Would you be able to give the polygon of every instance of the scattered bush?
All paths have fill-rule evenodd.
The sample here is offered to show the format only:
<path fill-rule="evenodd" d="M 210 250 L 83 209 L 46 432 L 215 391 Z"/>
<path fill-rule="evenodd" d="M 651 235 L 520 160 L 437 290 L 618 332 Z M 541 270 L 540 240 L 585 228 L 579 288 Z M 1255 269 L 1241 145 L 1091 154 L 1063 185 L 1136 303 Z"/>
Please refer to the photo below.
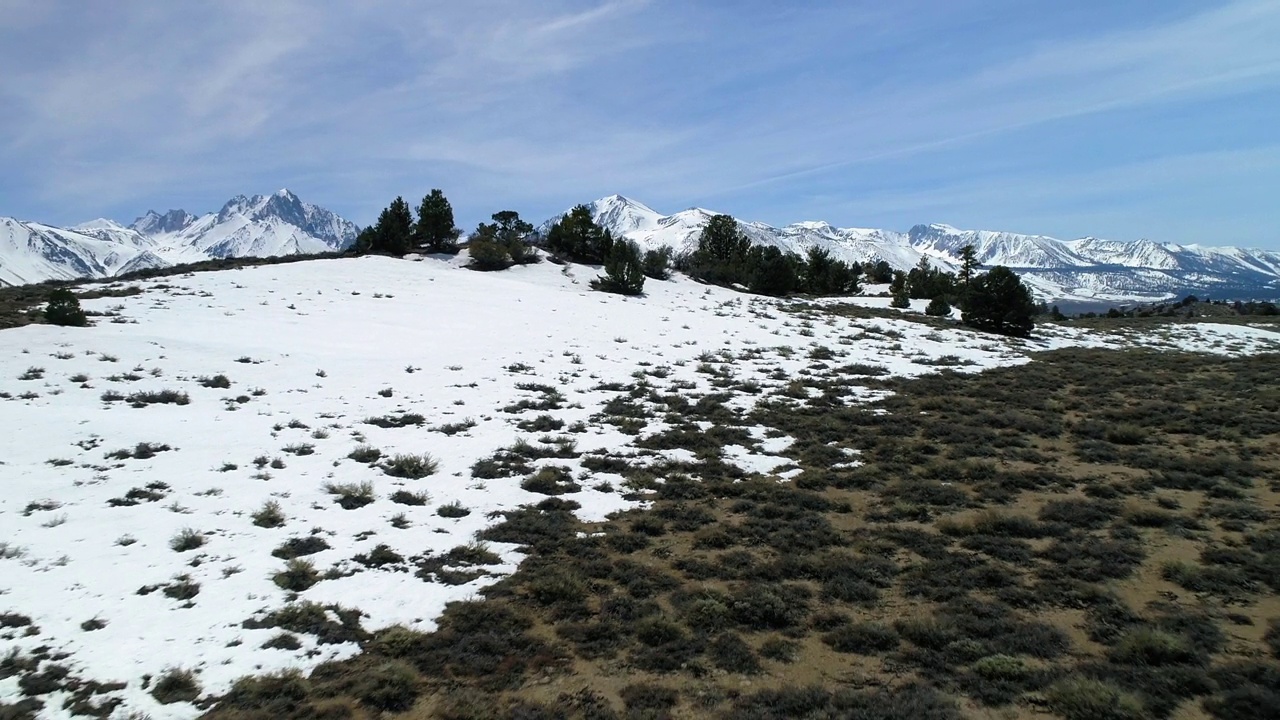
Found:
<path fill-rule="evenodd" d="M 285 524 L 285 517 L 281 508 L 278 502 L 273 500 L 265 501 L 261 508 L 253 513 L 251 517 L 254 525 L 265 528 L 272 528 L 279 527 Z"/>
<path fill-rule="evenodd" d="M 823 642 L 839 653 L 876 654 L 895 649 L 900 641 L 893 629 L 881 623 L 868 622 L 843 626 L 835 629 L 823 636 Z"/>
<path fill-rule="evenodd" d="M 446 518 L 461 518 L 470 515 L 471 511 L 462 505 L 457 501 L 452 502 L 441 506 L 437 509 L 437 515 Z"/>
<path fill-rule="evenodd" d="M 363 463 L 370 464 L 378 461 L 382 456 L 381 450 L 372 446 L 365 444 L 358 446 L 349 453 L 347 457 L 352 460 Z"/>
<path fill-rule="evenodd" d="M 349 510 L 356 509 L 369 505 L 375 501 L 374 489 L 372 483 L 367 480 L 360 483 L 326 483 L 322 488 L 328 493 L 336 496 L 335 502 L 345 509 Z"/>
<path fill-rule="evenodd" d="M 1133 695 L 1124 692 L 1108 682 L 1077 676 L 1062 680 L 1052 685 L 1046 693 L 1047 702 L 1052 709 L 1066 720 L 1145 720 L 1147 713 L 1141 702 Z"/>
<path fill-rule="evenodd" d="M 400 662 L 383 663 L 362 675 L 354 693 L 361 703 L 377 710 L 388 712 L 402 712 L 410 709 L 414 704 L 420 692 L 417 674 L 412 667 Z"/>
<path fill-rule="evenodd" d="M 421 506 L 426 505 L 430 499 L 429 493 L 419 492 L 416 493 L 404 490 L 397 490 L 388 497 L 391 501 L 398 504 L 413 506 Z"/>
<path fill-rule="evenodd" d="M 304 591 L 319 582 L 320 576 L 313 563 L 304 559 L 295 558 L 287 561 L 286 568 L 272 577 L 273 582 L 283 589 L 295 592 Z"/>
<path fill-rule="evenodd" d="M 201 692 L 201 687 L 193 672 L 189 670 L 171 668 L 157 679 L 151 690 L 151 695 L 161 704 L 170 704 L 180 702 L 193 702 L 198 698 Z"/>
<path fill-rule="evenodd" d="M 410 479 L 421 479 L 436 473 L 439 466 L 437 461 L 430 455 L 425 453 L 420 455 L 398 454 L 385 461 L 381 466 L 385 474 L 395 477 Z"/>
<path fill-rule="evenodd" d="M 190 403 L 190 398 L 186 393 L 168 389 L 157 391 L 135 392 L 125 398 L 134 408 L 141 408 L 151 404 L 167 404 L 186 405 Z"/>
<path fill-rule="evenodd" d="M 231 387 L 231 382 L 227 376 L 220 374 L 210 377 L 200 377 L 198 381 L 200 385 L 207 388 L 226 389 Z"/>
<path fill-rule="evenodd" d="M 191 528 L 187 528 L 182 530 L 171 539 L 170 544 L 171 549 L 177 552 L 183 552 L 195 549 L 204 545 L 206 541 L 205 536 L 199 532 Z"/>

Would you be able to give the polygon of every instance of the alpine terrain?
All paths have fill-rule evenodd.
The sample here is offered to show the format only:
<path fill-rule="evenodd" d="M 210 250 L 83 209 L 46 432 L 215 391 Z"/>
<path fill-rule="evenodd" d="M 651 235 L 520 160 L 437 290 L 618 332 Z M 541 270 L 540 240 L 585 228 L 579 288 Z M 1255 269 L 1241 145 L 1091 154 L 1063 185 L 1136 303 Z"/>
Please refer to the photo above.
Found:
<path fill-rule="evenodd" d="M 106 278 L 138 270 L 218 258 L 271 256 L 321 253 L 344 249 L 354 243 L 358 227 L 338 215 L 302 200 L 285 188 L 271 195 L 235 196 L 217 212 L 195 216 L 183 210 L 171 210 L 162 214 L 150 211 L 127 226 L 102 218 L 66 229 L 0 216 L 0 285 L 18 285 L 54 279 Z"/>
<path fill-rule="evenodd" d="M 972 243 L 983 266 L 1003 265 L 1014 269 L 1042 300 L 1051 302 L 1119 303 L 1163 300 L 1192 293 L 1218 298 L 1270 300 L 1280 296 L 1280 253 L 1262 250 L 1159 243 L 1144 239 L 1126 243 L 1089 237 L 1067 242 L 1046 236 L 987 231 L 962 230 L 943 224 L 917 225 L 904 232 L 880 229 L 838 228 L 821 221 L 800 222 L 778 228 L 763 223 L 738 221 L 740 228 L 754 242 L 802 254 L 810 247 L 824 247 L 839 259 L 864 263 L 884 260 L 896 270 L 909 270 L 923 259 L 950 271 L 959 265 L 958 251 Z M 666 216 L 636 201 L 617 194 L 587 204 L 597 222 L 615 235 L 636 241 L 644 250 L 670 246 L 677 254 L 694 249 L 703 225 L 717 213 L 696 207 Z M 561 216 L 548 220 L 539 230 L 546 232 Z"/>

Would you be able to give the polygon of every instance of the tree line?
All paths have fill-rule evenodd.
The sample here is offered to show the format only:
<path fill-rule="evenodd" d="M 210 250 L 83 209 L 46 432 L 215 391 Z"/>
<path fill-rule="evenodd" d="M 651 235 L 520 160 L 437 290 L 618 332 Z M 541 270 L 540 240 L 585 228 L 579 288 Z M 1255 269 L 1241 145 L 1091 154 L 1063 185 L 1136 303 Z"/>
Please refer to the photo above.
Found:
<path fill-rule="evenodd" d="M 824 297 L 859 294 L 863 281 L 889 284 L 893 307 L 908 308 L 912 299 L 930 299 L 925 313 L 937 316 L 951 315 L 953 305 L 961 308 L 961 322 L 981 330 L 1023 337 L 1030 335 L 1037 307 L 1027 286 L 1008 267 L 996 266 L 983 273 L 972 245 L 961 248 L 959 271 L 953 273 L 933 266 L 926 256 L 911 271 L 894 271 L 885 260 L 865 264 L 838 259 L 825 249 L 811 246 L 803 256 L 770 245 L 753 243 L 732 216 L 716 215 L 702 228 L 695 250 L 675 258 L 670 247 L 644 251 L 632 240 L 615 237 L 595 221 L 589 208 L 579 204 L 549 228 L 544 238 L 535 235 L 533 226 L 511 209 L 492 214 L 490 223 L 481 222 L 467 240 L 471 269 L 491 271 L 540 261 L 535 245 L 542 245 L 553 261 L 600 265 L 604 273 L 590 283 L 595 290 L 630 295 L 642 294 L 646 278 L 667 280 L 672 267 L 704 282 L 779 298 L 797 293 Z M 373 252 L 402 256 L 410 252 L 457 254 L 461 232 L 455 225 L 452 207 L 440 189 L 434 189 L 419 203 L 416 219 L 407 202 L 398 196 L 380 215 L 376 223 L 358 234 L 356 252 Z"/>

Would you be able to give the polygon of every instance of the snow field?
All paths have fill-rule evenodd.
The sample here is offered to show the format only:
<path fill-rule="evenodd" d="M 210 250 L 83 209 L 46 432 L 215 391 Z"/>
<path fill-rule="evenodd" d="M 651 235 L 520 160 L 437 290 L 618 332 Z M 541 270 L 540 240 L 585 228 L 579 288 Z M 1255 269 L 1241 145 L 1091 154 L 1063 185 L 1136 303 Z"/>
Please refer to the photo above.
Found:
<path fill-rule="evenodd" d="M 469 543 L 503 511 L 546 498 L 520 488 L 521 477 L 476 480 L 471 465 L 514 442 L 569 438 L 580 452 L 635 454 L 635 438 L 593 418 L 616 393 L 601 387 L 644 380 L 660 390 L 705 394 L 718 377 L 775 389 L 819 365 L 867 364 L 904 377 L 935 371 L 939 365 L 970 371 L 1030 361 L 1028 352 L 1072 345 L 1181 347 L 1233 354 L 1280 348 L 1280 335 L 1259 327 L 1199 325 L 1177 337 L 1113 337 L 1072 328 L 1049 328 L 1034 341 L 1013 340 L 893 318 L 852 319 L 689 281 L 648 282 L 644 298 L 626 298 L 589 291 L 594 269 L 545 263 L 487 275 L 463 269 L 465 259 L 412 261 L 371 258 L 300 263 L 172 277 L 141 283 L 142 295 L 86 301 L 86 310 L 118 313 L 89 328 L 27 327 L 6 331 L 0 361 L 0 470 L 6 491 L 0 500 L 0 612 L 29 616 L 33 624 L 0 629 L 0 656 L 50 645 L 78 678 L 127 683 L 102 697 L 121 699 L 116 716 L 142 711 L 154 718 L 190 718 L 200 712 L 190 703 L 160 705 L 142 680 L 179 667 L 195 671 L 205 694 L 220 695 L 240 676 L 292 667 L 304 669 L 359 650 L 353 643 L 321 645 L 307 635 L 296 650 L 262 648 L 279 630 L 243 628 L 243 622 L 288 604 L 294 596 L 272 581 L 286 564 L 271 552 L 289 538 L 322 537 L 329 548 L 305 557 L 325 577 L 295 599 L 358 609 L 368 630 L 399 624 L 429 630 L 447 602 L 465 598 L 514 568 L 521 558 L 512 545 L 488 544 L 502 562 L 468 569 L 489 573 L 459 586 L 422 580 L 408 561 L 369 568 L 352 559 L 382 545 L 406 559 L 436 556 Z M 580 460 L 547 458 L 535 464 L 568 466 L 582 490 L 570 495 L 583 519 L 598 520 L 630 506 L 619 476 L 584 471 Z M 787 440 L 755 431 L 752 445 L 726 447 L 726 459 L 748 471 L 788 478 Z M 431 454 L 440 467 L 422 480 L 401 479 L 346 456 L 364 443 L 388 456 Z M 132 407 L 127 400 L 103 401 L 103 394 L 166 390 L 186 393 L 190 403 Z M 325 485 L 372 483 L 375 502 L 343 510 Z M 559 432 L 523 432 L 515 424 L 546 413 L 566 424 Z M 515 403 L 547 399 L 536 386 L 552 387 L 564 397 L 554 409 L 516 411 Z M 282 527 L 255 526 L 252 515 L 273 500 L 286 518 Z M 422 425 L 382 428 L 363 420 L 406 413 L 423 415 Z M 141 443 L 170 446 L 151 457 L 106 457 Z M 170 544 L 184 529 L 199 532 L 205 544 L 179 553 Z M 430 496 L 424 505 L 402 505 L 388 499 L 397 489 Z M 57 693 L 42 697 L 47 718 L 68 716 Z M 18 700 L 17 676 L 0 681 L 0 703 Z M 465 517 L 442 517 L 437 510 L 455 502 L 470 511 Z M 195 596 L 170 597 L 166 588 L 199 585 Z M 749 408 L 761 395 L 739 393 L 732 404 Z M 221 374 L 231 387 L 205 387 Z M 855 298 L 875 308 L 889 300 Z M 680 457 L 676 450 L 640 455 Z M 666 427 L 652 420 L 646 435 Z"/>

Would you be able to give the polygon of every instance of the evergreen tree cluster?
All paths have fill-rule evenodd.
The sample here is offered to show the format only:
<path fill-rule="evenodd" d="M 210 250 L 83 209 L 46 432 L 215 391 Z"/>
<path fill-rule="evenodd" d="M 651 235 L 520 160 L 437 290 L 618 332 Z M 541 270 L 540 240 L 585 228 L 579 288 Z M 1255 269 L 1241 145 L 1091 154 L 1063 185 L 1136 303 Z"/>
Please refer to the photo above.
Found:
<path fill-rule="evenodd" d="M 603 266 L 604 275 L 591 282 L 593 289 L 628 295 L 642 294 L 645 278 L 661 280 L 669 279 L 673 252 L 668 247 L 644 252 L 632 241 L 613 237 L 611 232 L 596 223 L 588 207 L 579 204 L 548 230 L 544 243 L 547 250 L 562 261 Z"/>
<path fill-rule="evenodd" d="M 540 261 L 537 252 L 527 243 L 535 228 L 529 223 L 521 219 L 517 211 L 505 210 L 492 214 L 492 223 L 480 223 L 467 244 L 471 260 L 470 268 L 483 271 L 503 270 L 514 265 L 531 264 Z"/>
<path fill-rule="evenodd" d="M 731 216 L 719 215 L 710 219 L 700 235 L 697 249 L 679 261 L 679 267 L 691 276 L 713 284 L 744 287 L 750 292 L 774 296 L 783 296 L 798 292 L 816 295 L 843 295 L 858 293 L 862 266 L 856 263 L 850 264 L 832 257 L 829 252 L 821 248 L 811 248 L 804 257 L 781 251 L 778 247 L 753 245 Z"/>
<path fill-rule="evenodd" d="M 356 241 L 356 251 L 363 253 L 377 253 L 399 256 L 415 251 L 451 254 L 457 254 L 460 230 L 455 227 L 452 207 L 440 189 L 433 189 L 419 204 L 416 220 L 407 202 L 401 197 L 397 197 L 388 207 L 383 210 L 375 224 L 362 230 Z"/>

